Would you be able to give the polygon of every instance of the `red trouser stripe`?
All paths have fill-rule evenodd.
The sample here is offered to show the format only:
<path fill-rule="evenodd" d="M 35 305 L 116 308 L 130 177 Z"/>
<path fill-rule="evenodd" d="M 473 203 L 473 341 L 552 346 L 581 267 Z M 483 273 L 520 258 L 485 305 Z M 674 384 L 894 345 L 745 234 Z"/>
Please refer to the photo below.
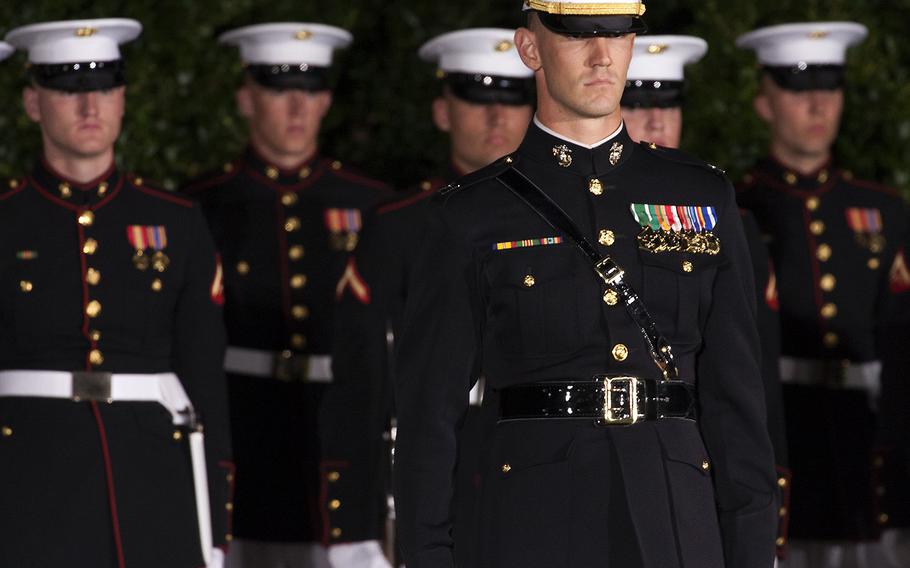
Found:
<path fill-rule="evenodd" d="M 113 535 L 117 554 L 118 568 L 125 568 L 125 563 L 119 521 L 111 460 L 105 428 L 97 402 L 93 401 L 90 403 L 96 422 L 99 434 L 101 444 L 107 484 L 110 509 L 113 529 Z"/>

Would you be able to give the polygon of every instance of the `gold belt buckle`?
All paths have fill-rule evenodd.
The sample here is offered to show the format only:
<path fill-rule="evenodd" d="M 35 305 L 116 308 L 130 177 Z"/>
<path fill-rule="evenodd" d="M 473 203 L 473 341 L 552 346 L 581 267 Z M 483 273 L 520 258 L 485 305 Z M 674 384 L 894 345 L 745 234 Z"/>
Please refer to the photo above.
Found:
<path fill-rule="evenodd" d="M 618 377 L 602 377 L 604 389 L 604 402 L 602 423 L 606 425 L 633 425 L 644 419 L 644 413 L 639 410 L 639 378 L 630 376 L 620 376 Z"/>
<path fill-rule="evenodd" d="M 112 402 L 111 385 L 112 377 L 111 373 L 105 372 L 83 372 L 72 372 L 72 399 L 77 402 L 84 401 L 101 401 L 109 403 Z"/>

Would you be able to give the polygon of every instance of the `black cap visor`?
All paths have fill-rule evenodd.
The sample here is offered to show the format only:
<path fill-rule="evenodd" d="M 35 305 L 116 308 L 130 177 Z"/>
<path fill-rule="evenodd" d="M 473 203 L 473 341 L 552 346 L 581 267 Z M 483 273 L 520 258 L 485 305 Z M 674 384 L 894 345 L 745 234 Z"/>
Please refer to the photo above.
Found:
<path fill-rule="evenodd" d="M 572 37 L 602 37 L 619 36 L 631 33 L 639 34 L 648 30 L 641 16 L 600 16 L 578 15 L 564 15 L 552 14 L 537 11 L 541 23 L 551 31 L 555 33 Z"/>
<path fill-rule="evenodd" d="M 666 108 L 681 107 L 684 100 L 684 81 L 652 81 L 630 80 L 626 84 L 621 101 L 621 106 L 627 108 Z"/>
<path fill-rule="evenodd" d="M 60 64 L 30 64 L 29 69 L 29 74 L 36 84 L 47 89 L 66 92 L 87 92 L 113 89 L 126 84 L 125 66 L 122 60 L 101 62 L 83 62 Z"/>
<path fill-rule="evenodd" d="M 248 65 L 245 72 L 258 84 L 269 89 L 278 90 L 300 90 L 316 92 L 329 90 L 328 69 L 304 64 L 296 65 L 285 64 L 269 65 L 257 65 Z"/>
<path fill-rule="evenodd" d="M 455 96 L 466 101 L 477 104 L 501 104 L 515 106 L 531 105 L 534 99 L 533 82 L 531 78 L 516 78 L 478 74 L 451 73 L 446 76 L 446 84 Z"/>
<path fill-rule="evenodd" d="M 784 89 L 792 91 L 830 90 L 842 89 L 845 83 L 845 76 L 844 65 L 811 65 L 801 64 L 794 66 L 763 66 L 763 71 L 767 73 L 777 85 Z"/>

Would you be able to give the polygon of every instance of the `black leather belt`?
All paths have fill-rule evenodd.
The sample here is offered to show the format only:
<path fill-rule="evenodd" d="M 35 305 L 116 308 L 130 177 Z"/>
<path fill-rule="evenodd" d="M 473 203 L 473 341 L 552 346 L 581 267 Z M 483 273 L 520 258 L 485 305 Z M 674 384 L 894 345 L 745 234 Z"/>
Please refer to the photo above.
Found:
<path fill-rule="evenodd" d="M 509 387 L 500 391 L 500 421 L 538 419 L 594 419 L 601 425 L 629 425 L 666 418 L 696 419 L 696 396 L 694 386 L 679 380 L 669 381 L 623 376 L 610 377 L 599 376 L 587 381 L 550 381 Z"/>

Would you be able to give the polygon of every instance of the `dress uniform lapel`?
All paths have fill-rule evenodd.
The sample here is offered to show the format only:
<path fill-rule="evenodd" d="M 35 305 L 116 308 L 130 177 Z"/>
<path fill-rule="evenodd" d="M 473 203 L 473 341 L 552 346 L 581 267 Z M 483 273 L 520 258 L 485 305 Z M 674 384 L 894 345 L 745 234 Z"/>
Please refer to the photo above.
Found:
<path fill-rule="evenodd" d="M 113 163 L 108 170 L 96 179 L 85 183 L 80 183 L 67 179 L 57 173 L 42 159 L 34 167 L 30 175 L 30 180 L 37 190 L 44 196 L 59 204 L 73 209 L 89 207 L 94 209 L 105 204 L 118 195 L 124 185 L 124 177 Z"/>

